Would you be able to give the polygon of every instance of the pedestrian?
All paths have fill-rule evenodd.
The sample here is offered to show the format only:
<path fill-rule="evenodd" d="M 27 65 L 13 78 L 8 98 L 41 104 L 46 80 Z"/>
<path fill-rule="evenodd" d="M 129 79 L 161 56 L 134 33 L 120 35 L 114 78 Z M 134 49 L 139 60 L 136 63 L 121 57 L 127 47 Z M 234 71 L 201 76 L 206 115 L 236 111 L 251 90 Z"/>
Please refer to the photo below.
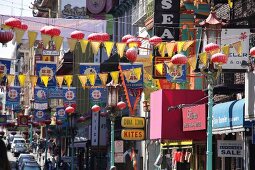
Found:
<path fill-rule="evenodd" d="M 3 140 L 1 138 L 0 140 L 0 161 L 1 163 L 0 170 L 11 170 L 10 164 L 8 158 L 7 153 L 7 149 L 5 144 Z"/>

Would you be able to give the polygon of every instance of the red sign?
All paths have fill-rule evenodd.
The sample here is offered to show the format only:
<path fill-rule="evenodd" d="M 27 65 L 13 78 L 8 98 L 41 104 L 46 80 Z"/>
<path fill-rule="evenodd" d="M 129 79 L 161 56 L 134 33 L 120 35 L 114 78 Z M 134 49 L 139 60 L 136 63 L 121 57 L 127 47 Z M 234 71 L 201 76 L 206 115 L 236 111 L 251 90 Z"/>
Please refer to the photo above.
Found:
<path fill-rule="evenodd" d="M 198 105 L 189 107 L 182 108 L 183 122 L 183 131 L 191 131 L 202 130 L 206 129 L 206 108 L 205 104 L 200 104 L 202 105 Z"/>
<path fill-rule="evenodd" d="M 18 125 L 21 126 L 28 126 L 28 116 L 26 115 L 19 115 L 18 118 Z"/>

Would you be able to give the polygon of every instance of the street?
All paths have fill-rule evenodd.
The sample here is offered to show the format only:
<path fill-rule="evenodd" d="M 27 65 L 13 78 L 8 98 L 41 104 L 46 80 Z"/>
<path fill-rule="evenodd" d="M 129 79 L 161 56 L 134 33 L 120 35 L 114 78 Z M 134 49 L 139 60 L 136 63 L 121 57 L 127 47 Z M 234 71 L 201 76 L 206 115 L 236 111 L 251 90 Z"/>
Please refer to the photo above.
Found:
<path fill-rule="evenodd" d="M 12 170 L 16 170 L 16 166 L 15 168 L 16 164 L 16 161 L 17 157 L 16 159 L 10 151 L 9 150 L 7 154 L 8 156 L 8 157 L 11 167 Z"/>

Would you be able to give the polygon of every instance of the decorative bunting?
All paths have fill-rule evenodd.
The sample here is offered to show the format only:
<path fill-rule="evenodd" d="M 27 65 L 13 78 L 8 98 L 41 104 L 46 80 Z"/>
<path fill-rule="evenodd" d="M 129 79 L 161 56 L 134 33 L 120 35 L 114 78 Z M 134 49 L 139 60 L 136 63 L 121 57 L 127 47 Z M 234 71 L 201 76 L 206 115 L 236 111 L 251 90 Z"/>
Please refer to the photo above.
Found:
<path fill-rule="evenodd" d="M 241 41 L 239 41 L 232 44 L 232 45 L 240 57 L 241 55 L 242 57 L 242 45 Z"/>
<path fill-rule="evenodd" d="M 142 68 L 140 67 L 136 68 L 133 69 L 135 75 L 138 81 L 139 80 L 141 79 Z"/>
<path fill-rule="evenodd" d="M 229 56 L 230 49 L 229 45 L 226 45 L 222 47 L 222 53 L 228 56 Z"/>
<path fill-rule="evenodd" d="M 199 58 L 201 63 L 205 65 L 207 64 L 207 53 L 205 52 L 203 52 L 199 54 Z"/>
<path fill-rule="evenodd" d="M 114 84 L 118 84 L 119 72 L 120 71 L 112 71 L 114 72 L 110 72 L 110 74 L 112 78 Z"/>
<path fill-rule="evenodd" d="M 197 68 L 196 67 L 197 60 L 195 55 L 192 56 L 188 58 L 188 62 L 189 66 L 193 69 Z"/>
<path fill-rule="evenodd" d="M 86 51 L 87 45 L 89 41 L 87 40 L 83 40 L 85 39 L 81 40 L 80 41 L 80 42 L 82 53 L 85 53 Z"/>
<path fill-rule="evenodd" d="M 20 74 L 19 76 L 18 74 L 18 79 L 21 87 L 24 87 L 26 78 L 26 75 L 24 74 Z"/>
<path fill-rule="evenodd" d="M 106 84 L 108 77 L 108 73 L 99 73 L 99 77 L 101 81 L 103 86 L 106 86 Z"/>
<path fill-rule="evenodd" d="M 64 79 L 67 85 L 67 86 L 69 90 L 72 83 L 73 79 L 73 75 L 64 75 Z"/>
<path fill-rule="evenodd" d="M 55 36 L 54 35 L 53 40 L 55 43 L 55 47 L 57 51 L 59 51 L 62 45 L 63 41 L 64 38 L 61 36 Z"/>
<path fill-rule="evenodd" d="M 85 75 L 78 75 L 78 77 L 83 88 L 84 89 L 85 89 L 87 81 L 87 76 Z"/>
<path fill-rule="evenodd" d="M 228 4 L 231 9 L 233 7 L 233 3 L 232 0 L 228 0 Z"/>
<path fill-rule="evenodd" d="M 160 46 L 159 44 L 159 49 L 158 50 L 162 57 L 166 56 L 165 55 L 166 46 L 166 42 L 161 42 Z"/>
<path fill-rule="evenodd" d="M 48 86 L 49 76 L 45 75 L 46 76 L 41 76 L 41 80 L 44 84 L 46 88 Z"/>
<path fill-rule="evenodd" d="M 187 50 L 194 42 L 194 40 L 190 40 L 192 41 L 186 41 L 183 46 L 183 51 L 187 51 Z"/>
<path fill-rule="evenodd" d="M 121 59 L 124 55 L 124 51 L 126 46 L 126 43 L 116 43 L 117 51 L 117 52 Z"/>
<path fill-rule="evenodd" d="M 156 64 L 155 66 L 156 70 L 160 73 L 161 76 L 163 73 L 163 63 L 158 63 L 160 64 Z"/>
<path fill-rule="evenodd" d="M 100 46 L 101 43 L 99 42 L 91 42 L 91 45 L 94 56 L 95 54 L 96 56 L 99 50 Z"/>
<path fill-rule="evenodd" d="M 136 42 L 132 42 L 128 44 L 128 46 L 129 48 L 138 47 L 138 43 Z"/>
<path fill-rule="evenodd" d="M 75 48 L 77 41 L 76 39 L 68 38 L 67 39 L 68 45 L 71 52 L 75 50 Z"/>
<path fill-rule="evenodd" d="M 172 57 L 174 52 L 174 47 L 175 49 L 176 42 L 168 42 L 170 43 L 166 43 L 166 47 L 168 55 L 168 57 Z"/>
<path fill-rule="evenodd" d="M 22 41 L 23 35 L 24 37 L 25 30 L 17 28 L 14 28 L 15 36 L 15 42 L 16 40 L 17 44 L 20 44 Z"/>
<path fill-rule="evenodd" d="M 108 56 L 109 57 L 110 57 L 114 44 L 114 42 L 109 41 L 105 41 L 107 42 L 104 42 L 104 47 L 105 45 L 106 52 Z"/>
<path fill-rule="evenodd" d="M 183 49 L 183 47 L 185 43 L 185 41 L 178 41 L 177 44 L 177 50 L 179 54 Z"/>
<path fill-rule="evenodd" d="M 56 76 L 56 79 L 57 83 L 61 89 L 63 83 L 64 77 L 65 76 Z"/>
<path fill-rule="evenodd" d="M 7 83 L 9 87 L 14 81 L 15 77 L 16 76 L 12 74 L 8 74 L 7 77 Z"/>
<path fill-rule="evenodd" d="M 37 32 L 32 31 L 28 31 L 29 47 L 30 48 L 32 48 L 33 47 L 37 37 Z"/>
<path fill-rule="evenodd" d="M 45 34 L 41 34 L 41 36 L 43 43 L 44 48 L 47 48 L 48 45 L 50 40 L 51 40 L 51 37 L 50 36 Z"/>
<path fill-rule="evenodd" d="M 130 80 L 131 75 L 131 71 L 129 70 L 123 70 L 123 73 L 126 79 L 126 80 Z"/>
<path fill-rule="evenodd" d="M 36 86 L 38 78 L 36 75 L 30 75 L 30 78 L 31 86 L 34 87 Z"/>
<path fill-rule="evenodd" d="M 95 84 L 96 78 L 96 74 L 88 74 L 87 77 L 89 80 L 91 86 L 94 86 Z"/>

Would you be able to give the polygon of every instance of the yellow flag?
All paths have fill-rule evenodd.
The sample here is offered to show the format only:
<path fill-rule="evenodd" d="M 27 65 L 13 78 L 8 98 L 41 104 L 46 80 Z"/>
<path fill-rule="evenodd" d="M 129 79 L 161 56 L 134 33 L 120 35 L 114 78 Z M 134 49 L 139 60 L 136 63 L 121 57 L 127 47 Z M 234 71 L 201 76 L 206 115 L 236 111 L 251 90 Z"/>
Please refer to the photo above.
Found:
<path fill-rule="evenodd" d="M 132 42 L 128 44 L 129 48 L 138 47 L 138 43 L 134 42 Z"/>
<path fill-rule="evenodd" d="M 230 0 L 228 0 L 228 4 L 231 9 L 233 6 L 233 2 Z"/>
<path fill-rule="evenodd" d="M 142 69 L 140 66 L 139 68 L 135 68 L 133 69 L 134 71 L 135 77 L 136 75 L 137 80 L 140 80 L 141 79 L 141 75 Z"/>
<path fill-rule="evenodd" d="M 80 41 L 80 42 L 82 53 L 85 53 L 86 51 L 87 45 L 89 41 L 87 40 L 83 40 L 85 39 L 81 40 Z"/>
<path fill-rule="evenodd" d="M 59 51 L 62 45 L 63 41 L 64 38 L 61 36 L 55 36 L 54 35 L 53 40 L 55 43 L 56 50 Z"/>
<path fill-rule="evenodd" d="M 107 42 L 104 42 L 104 47 L 105 45 L 106 52 L 108 56 L 109 57 L 110 57 L 114 44 L 114 42 L 109 41 L 105 41 Z"/>
<path fill-rule="evenodd" d="M 61 88 L 63 83 L 64 77 L 65 76 L 56 76 L 56 80 L 60 88 Z"/>
<path fill-rule="evenodd" d="M 49 76 L 41 76 L 41 80 L 44 84 L 46 88 L 47 87 L 49 79 Z"/>
<path fill-rule="evenodd" d="M 78 75 L 78 77 L 83 88 L 84 89 L 85 89 L 87 81 L 87 76 L 85 75 Z"/>
<path fill-rule="evenodd" d="M 87 77 L 89 80 L 91 86 L 94 86 L 95 85 L 96 75 L 97 74 L 88 74 Z"/>
<path fill-rule="evenodd" d="M 166 42 L 161 42 L 159 46 L 159 52 L 163 58 L 165 56 L 166 44 Z"/>
<path fill-rule="evenodd" d="M 118 84 L 119 72 L 120 71 L 114 71 L 110 72 L 110 74 L 112 78 L 114 84 Z"/>
<path fill-rule="evenodd" d="M 15 39 L 18 45 L 19 44 L 22 42 L 23 35 L 24 37 L 25 30 L 17 28 L 14 28 L 15 36 L 16 39 Z"/>
<path fill-rule="evenodd" d="M 183 46 L 183 51 L 186 51 L 194 42 L 194 40 L 189 40 L 191 41 L 186 41 Z"/>
<path fill-rule="evenodd" d="M 68 45 L 71 52 L 75 50 L 75 48 L 77 41 L 76 39 L 68 38 L 67 39 Z"/>
<path fill-rule="evenodd" d="M 124 55 L 124 51 L 126 46 L 126 43 L 116 43 L 117 51 L 117 52 L 121 59 Z"/>
<path fill-rule="evenodd" d="M 177 44 L 177 50 L 179 54 L 183 49 L 183 47 L 185 43 L 185 41 L 178 41 Z"/>
<path fill-rule="evenodd" d="M 3 28 L 3 30 L 8 30 L 12 28 L 4 24 L 3 25 L 2 23 L 1 28 Z"/>
<path fill-rule="evenodd" d="M 205 52 L 203 52 L 199 54 L 199 58 L 201 63 L 205 65 L 207 64 L 207 53 Z"/>
<path fill-rule="evenodd" d="M 18 74 L 18 79 L 21 87 L 24 87 L 26 78 L 26 75 L 24 74 L 20 74 L 19 76 Z"/>
<path fill-rule="evenodd" d="M 226 45 L 222 47 L 222 53 L 228 56 L 229 56 L 230 49 L 229 45 Z"/>
<path fill-rule="evenodd" d="M 99 42 L 91 42 L 91 45 L 94 56 L 95 54 L 96 56 L 99 50 L 100 46 L 101 43 Z"/>
<path fill-rule="evenodd" d="M 242 45 L 241 41 L 239 41 L 232 44 L 232 45 L 238 54 L 238 55 L 242 57 Z"/>
<path fill-rule="evenodd" d="M 37 32 L 32 31 L 28 31 L 29 44 L 29 48 L 32 48 L 33 47 L 36 40 L 37 34 Z"/>
<path fill-rule="evenodd" d="M 158 72 L 162 75 L 163 73 L 163 63 L 158 63 L 160 64 L 156 64 L 155 67 Z"/>
<path fill-rule="evenodd" d="M 34 87 L 36 86 L 38 78 L 36 75 L 30 75 L 30 78 L 31 86 Z"/>
<path fill-rule="evenodd" d="M 51 41 L 51 36 L 45 34 L 41 34 L 41 36 L 43 43 L 44 49 L 45 47 L 46 49 L 49 44 L 50 39 Z"/>
<path fill-rule="evenodd" d="M 131 71 L 129 70 L 123 70 L 123 73 L 126 79 L 126 80 L 130 80 L 131 75 Z"/>
<path fill-rule="evenodd" d="M 99 77 L 103 86 L 105 86 L 108 78 L 108 73 L 99 73 Z"/>
<path fill-rule="evenodd" d="M 197 64 L 196 56 L 194 55 L 188 58 L 188 63 L 191 68 L 194 69 L 196 68 L 196 62 Z"/>
<path fill-rule="evenodd" d="M 64 75 L 64 79 L 67 85 L 68 89 L 69 89 L 72 83 L 73 79 L 73 75 Z"/>
<path fill-rule="evenodd" d="M 176 43 L 174 42 L 168 42 L 170 43 L 166 43 L 166 47 L 168 55 L 168 57 L 172 57 L 173 55 L 174 50 Z"/>
<path fill-rule="evenodd" d="M 8 74 L 7 77 L 7 83 L 9 87 L 14 81 L 15 77 L 16 76 L 12 74 Z"/>

